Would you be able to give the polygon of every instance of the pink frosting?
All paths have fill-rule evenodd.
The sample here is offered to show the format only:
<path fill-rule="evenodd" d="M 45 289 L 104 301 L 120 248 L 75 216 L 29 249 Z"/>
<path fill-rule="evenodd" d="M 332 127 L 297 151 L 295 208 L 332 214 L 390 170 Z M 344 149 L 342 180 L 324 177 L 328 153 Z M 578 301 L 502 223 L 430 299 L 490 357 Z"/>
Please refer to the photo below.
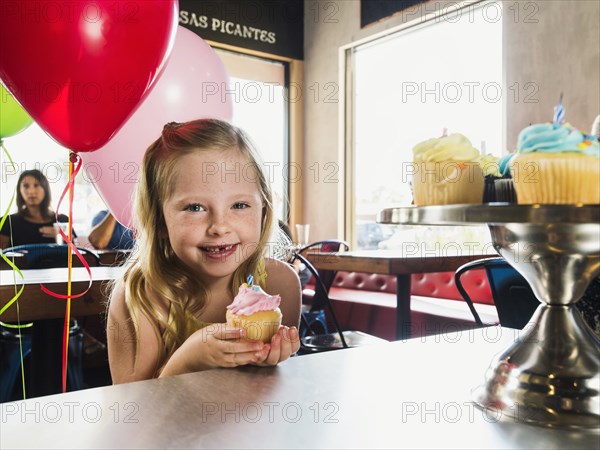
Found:
<path fill-rule="evenodd" d="M 274 310 L 279 307 L 281 300 L 280 295 L 269 295 L 263 291 L 261 287 L 257 285 L 250 287 L 245 283 L 239 287 L 241 288 L 231 304 L 226 307 L 233 313 L 239 315 L 250 315 L 260 311 L 269 311 Z"/>

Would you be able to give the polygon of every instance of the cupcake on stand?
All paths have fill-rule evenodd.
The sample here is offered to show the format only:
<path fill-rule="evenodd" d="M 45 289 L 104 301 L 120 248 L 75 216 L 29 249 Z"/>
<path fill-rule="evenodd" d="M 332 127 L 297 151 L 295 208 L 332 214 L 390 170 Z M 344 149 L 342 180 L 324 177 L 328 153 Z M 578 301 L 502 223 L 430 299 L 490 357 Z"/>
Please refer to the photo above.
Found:
<path fill-rule="evenodd" d="M 418 144 L 413 149 L 413 161 L 415 170 L 413 174 L 412 183 L 414 202 L 416 206 L 459 204 L 476 204 L 482 202 L 484 182 L 483 172 L 478 162 L 480 153 L 464 135 L 456 133 L 448 135 L 445 128 L 443 134 L 440 138 L 429 139 Z"/>
<path fill-rule="evenodd" d="M 519 204 L 600 204 L 600 149 L 598 139 L 594 136 L 583 133 L 565 121 L 565 115 L 561 100 L 556 108 L 553 122 L 530 125 L 519 133 L 517 153 L 509 164 Z"/>

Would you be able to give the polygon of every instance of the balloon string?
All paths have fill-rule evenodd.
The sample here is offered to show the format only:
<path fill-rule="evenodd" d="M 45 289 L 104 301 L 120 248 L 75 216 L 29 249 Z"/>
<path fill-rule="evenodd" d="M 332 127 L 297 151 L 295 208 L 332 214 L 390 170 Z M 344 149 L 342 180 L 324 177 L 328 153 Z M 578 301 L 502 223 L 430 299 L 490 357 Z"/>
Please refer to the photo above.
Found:
<path fill-rule="evenodd" d="M 68 354 L 71 308 L 71 300 L 75 298 L 79 298 L 85 295 L 90 289 L 92 285 L 92 275 L 89 265 L 73 242 L 73 229 L 72 225 L 73 221 L 74 185 L 77 174 L 81 171 L 82 164 L 81 158 L 77 153 L 71 152 L 69 159 L 69 178 L 67 184 L 60 197 L 56 210 L 56 221 L 59 222 L 59 214 L 60 206 L 67 192 L 69 193 L 68 202 L 69 202 L 68 231 L 67 235 L 59 226 L 58 231 L 63 238 L 68 247 L 67 262 L 67 270 L 68 274 L 67 285 L 67 295 L 59 294 L 50 290 L 40 283 L 40 287 L 43 292 L 53 297 L 67 300 L 63 330 L 62 361 L 62 391 L 66 392 L 68 365 Z M 74 252 L 88 273 L 89 279 L 89 283 L 86 290 L 78 294 L 72 295 L 72 255 Z"/>
<path fill-rule="evenodd" d="M 71 303 L 72 273 L 72 252 L 69 250 L 67 255 L 68 259 L 68 271 L 67 294 L 69 297 L 67 300 L 64 325 L 63 336 L 62 372 L 62 387 L 63 393 L 66 393 L 68 366 L 68 354 L 69 340 Z M 73 204 L 74 199 L 73 195 L 74 187 L 73 179 L 74 160 L 70 156 L 69 161 L 69 203 L 68 226 L 68 241 L 72 243 L 72 234 Z M 62 231 L 60 226 L 58 230 Z"/>
<path fill-rule="evenodd" d="M 32 323 L 21 324 L 20 319 L 20 310 L 18 301 L 24 290 L 24 275 L 14 262 L 14 256 L 10 259 L 2 252 L 1 257 L 11 268 L 13 273 L 14 296 L 0 308 L 0 316 L 10 307 L 14 304 L 16 305 L 17 324 L 11 324 L 0 322 L 0 325 L 7 328 L 19 329 L 32 327 Z M 21 373 L 21 379 L 23 399 L 27 399 L 25 382 L 24 361 L 22 337 L 22 333 L 18 332 L 19 346 L 19 350 Z M 12 225 L 9 213 L 15 198 L 14 191 L 0 221 L 0 230 L 8 218 L 9 226 L 11 246 L 13 242 Z M 10 154 L 4 145 L 3 140 L 0 138 L 0 146 L 11 164 L 11 168 L 16 172 L 16 167 Z M 21 286 L 17 289 L 17 273 L 21 280 Z"/>
<path fill-rule="evenodd" d="M 56 221 L 59 221 L 58 212 L 65 196 L 69 191 L 69 207 L 68 236 L 59 226 L 58 231 L 69 248 L 68 258 L 68 273 L 69 281 L 71 278 L 71 265 L 72 251 L 76 256 L 86 270 L 89 277 L 89 284 L 85 291 L 78 294 L 70 294 L 70 281 L 68 284 L 69 291 L 67 295 L 55 293 L 47 288 L 42 284 L 39 284 L 43 292 L 53 297 L 68 300 L 82 297 L 91 289 L 92 283 L 92 275 L 89 265 L 79 250 L 72 242 L 72 211 L 73 199 L 72 195 L 74 191 L 74 181 L 82 166 L 82 161 L 80 156 L 76 153 L 72 152 L 70 158 L 69 179 L 66 186 L 61 195 L 56 210 Z"/>

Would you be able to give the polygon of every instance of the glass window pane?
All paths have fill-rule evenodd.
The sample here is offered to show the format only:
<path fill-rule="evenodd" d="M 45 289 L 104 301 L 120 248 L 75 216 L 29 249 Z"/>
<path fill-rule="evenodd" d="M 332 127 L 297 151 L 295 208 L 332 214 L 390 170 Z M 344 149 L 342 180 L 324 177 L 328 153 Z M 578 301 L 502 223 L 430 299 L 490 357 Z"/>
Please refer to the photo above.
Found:
<path fill-rule="evenodd" d="M 375 224 L 377 211 L 395 205 L 410 205 L 412 201 L 410 179 L 413 145 L 426 139 L 441 136 L 444 128 L 450 133 L 458 132 L 468 137 L 476 148 L 486 147 L 487 152 L 499 156 L 506 151 L 503 146 L 502 88 L 502 20 L 492 21 L 478 10 L 472 9 L 448 19 L 439 18 L 421 27 L 402 31 L 354 49 L 354 82 L 352 98 L 354 103 L 355 197 L 355 234 L 358 248 L 400 248 L 406 242 L 467 242 L 472 239 L 489 240 L 489 233 L 480 227 L 471 227 L 459 230 L 437 229 L 426 227 L 408 231 L 406 227 L 394 232 L 388 227 Z"/>

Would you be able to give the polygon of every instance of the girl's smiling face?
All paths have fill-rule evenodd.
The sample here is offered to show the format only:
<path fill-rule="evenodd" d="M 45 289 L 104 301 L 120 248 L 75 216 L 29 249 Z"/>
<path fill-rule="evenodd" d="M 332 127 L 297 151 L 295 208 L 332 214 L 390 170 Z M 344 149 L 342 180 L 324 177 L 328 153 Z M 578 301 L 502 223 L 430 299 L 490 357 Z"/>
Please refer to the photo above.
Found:
<path fill-rule="evenodd" d="M 255 250 L 260 239 L 263 210 L 263 203 L 257 184 L 257 179 L 254 169 L 246 157 L 236 147 L 226 150 L 201 150 L 183 156 L 175 163 L 174 174 L 170 195 L 163 204 L 163 210 L 168 238 L 175 254 L 184 263 L 205 280 L 230 276 Z"/>

